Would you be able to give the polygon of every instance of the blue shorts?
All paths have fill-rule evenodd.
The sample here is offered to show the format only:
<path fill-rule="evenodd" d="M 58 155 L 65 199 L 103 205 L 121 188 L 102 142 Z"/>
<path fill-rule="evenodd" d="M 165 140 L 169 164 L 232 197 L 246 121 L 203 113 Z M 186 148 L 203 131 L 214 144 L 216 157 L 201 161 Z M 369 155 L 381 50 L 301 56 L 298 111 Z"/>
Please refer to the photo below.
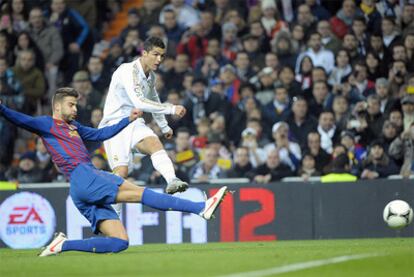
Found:
<path fill-rule="evenodd" d="M 115 202 L 119 187 L 124 181 L 122 178 L 111 173 L 96 169 L 92 164 L 79 164 L 71 174 L 70 183 L 70 194 L 75 205 L 81 213 L 91 224 L 91 228 L 95 234 L 99 233 L 98 225 L 100 221 L 110 219 L 119 219 L 118 215 L 110 205 L 115 203 Z"/>

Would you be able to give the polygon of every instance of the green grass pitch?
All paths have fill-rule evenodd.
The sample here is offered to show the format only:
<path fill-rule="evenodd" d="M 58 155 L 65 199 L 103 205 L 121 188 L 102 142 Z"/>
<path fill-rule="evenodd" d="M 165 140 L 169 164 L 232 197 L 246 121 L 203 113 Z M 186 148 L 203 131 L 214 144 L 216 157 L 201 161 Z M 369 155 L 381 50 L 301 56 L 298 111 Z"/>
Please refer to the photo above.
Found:
<path fill-rule="evenodd" d="M 235 276 L 366 276 L 414 276 L 414 238 L 394 238 L 388 239 L 328 240 L 256 242 L 244 243 L 221 243 L 169 245 L 165 244 L 152 244 L 130 247 L 127 251 L 117 254 L 95 254 L 76 252 L 70 252 L 51 257 L 38 258 L 36 250 L 22 250 L 0 249 L 0 276 L 176 276 L 225 276 L 231 274 Z M 329 259 L 335 257 L 355 257 L 352 259 L 337 263 L 328 263 Z M 302 269 L 297 269 L 310 261 L 322 261 L 320 265 Z M 360 254 L 374 255 L 364 258 L 358 258 Z M 287 271 L 280 273 L 279 269 L 288 267 Z"/>

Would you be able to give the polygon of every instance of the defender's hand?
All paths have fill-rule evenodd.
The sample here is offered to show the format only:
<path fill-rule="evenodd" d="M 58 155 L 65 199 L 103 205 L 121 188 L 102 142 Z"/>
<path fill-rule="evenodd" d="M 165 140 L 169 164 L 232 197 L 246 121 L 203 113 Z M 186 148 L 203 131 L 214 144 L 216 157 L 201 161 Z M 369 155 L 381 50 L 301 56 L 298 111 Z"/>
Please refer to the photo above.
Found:
<path fill-rule="evenodd" d="M 175 115 L 179 117 L 180 118 L 181 118 L 186 114 L 186 110 L 183 106 L 179 105 L 175 106 Z"/>
<path fill-rule="evenodd" d="M 130 123 L 131 122 L 135 120 L 143 115 L 143 112 L 141 110 L 134 108 L 136 109 L 132 109 L 129 119 Z"/>
<path fill-rule="evenodd" d="M 173 130 L 171 129 L 166 133 L 165 132 L 164 137 L 167 139 L 171 139 L 173 136 Z"/>

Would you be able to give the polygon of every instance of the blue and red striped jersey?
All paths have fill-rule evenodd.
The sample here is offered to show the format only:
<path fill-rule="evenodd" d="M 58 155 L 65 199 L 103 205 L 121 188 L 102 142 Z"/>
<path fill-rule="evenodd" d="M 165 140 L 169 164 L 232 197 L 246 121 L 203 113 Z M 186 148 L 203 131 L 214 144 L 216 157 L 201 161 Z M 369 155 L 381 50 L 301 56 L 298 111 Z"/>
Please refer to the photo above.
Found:
<path fill-rule="evenodd" d="M 84 126 L 75 121 L 67 122 L 47 116 L 32 117 L 8 108 L 0 104 L 0 111 L 4 117 L 16 125 L 39 135 L 42 139 L 47 149 L 51 155 L 53 161 L 60 170 L 69 178 L 73 170 L 81 163 L 91 163 L 91 159 L 83 141 L 102 141 L 113 137 L 129 124 L 129 118 L 127 117 L 122 120 L 117 124 L 99 129 L 92 128 Z"/>

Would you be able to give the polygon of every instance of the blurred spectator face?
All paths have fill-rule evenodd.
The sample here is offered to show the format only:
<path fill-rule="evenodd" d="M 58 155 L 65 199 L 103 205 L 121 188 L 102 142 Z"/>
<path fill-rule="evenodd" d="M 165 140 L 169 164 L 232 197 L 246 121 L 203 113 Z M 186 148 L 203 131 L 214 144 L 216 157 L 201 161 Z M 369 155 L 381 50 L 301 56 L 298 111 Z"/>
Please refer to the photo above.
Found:
<path fill-rule="evenodd" d="M 252 97 L 254 97 L 254 92 L 252 88 L 248 86 L 245 86 L 240 89 L 240 94 L 242 99 L 246 99 Z"/>
<path fill-rule="evenodd" d="M 315 82 L 321 81 L 326 82 L 327 78 L 326 74 L 324 70 L 325 69 L 319 68 L 313 68 L 312 71 L 312 81 Z"/>
<path fill-rule="evenodd" d="M 302 41 L 304 39 L 305 33 L 304 35 L 304 30 L 303 26 L 302 26 L 298 24 L 294 26 L 292 32 L 292 36 L 294 40 L 298 41 Z"/>
<path fill-rule="evenodd" d="M 402 103 L 402 108 L 403 114 L 410 114 L 414 113 L 414 104 L 410 103 L 404 103 L 403 105 Z"/>
<path fill-rule="evenodd" d="M 161 38 L 164 38 L 166 36 L 164 28 L 160 27 L 162 26 L 153 25 L 148 32 L 149 36 L 153 36 Z"/>
<path fill-rule="evenodd" d="M 245 50 L 246 51 L 250 53 L 252 52 L 256 52 L 258 50 L 259 46 L 259 41 L 257 39 L 253 38 L 249 38 L 249 39 L 243 41 L 243 46 Z"/>
<path fill-rule="evenodd" d="M 354 20 L 352 24 L 352 29 L 355 35 L 358 36 L 362 36 L 364 33 L 366 29 L 366 25 L 362 21 L 358 20 Z"/>
<path fill-rule="evenodd" d="M 182 131 L 178 132 L 175 140 L 176 146 L 177 151 L 182 151 L 186 150 L 190 148 L 190 134 L 187 132 Z"/>
<path fill-rule="evenodd" d="M 233 71 L 229 70 L 226 70 L 220 74 L 220 78 L 226 86 L 229 85 L 231 85 L 236 78 L 236 76 Z"/>
<path fill-rule="evenodd" d="M 280 165 L 280 161 L 278 151 L 276 150 L 272 150 L 268 155 L 266 160 L 266 164 L 268 168 L 273 169 L 279 166 Z"/>
<path fill-rule="evenodd" d="M 180 105 L 181 103 L 180 95 L 176 92 L 172 92 L 172 93 L 170 92 L 167 97 L 167 101 L 165 102 L 167 102 L 174 105 Z"/>
<path fill-rule="evenodd" d="M 311 73 L 313 66 L 311 59 L 307 56 L 306 56 L 302 59 L 301 64 L 300 72 L 303 74 L 307 74 Z"/>
<path fill-rule="evenodd" d="M 97 127 L 101 121 L 103 117 L 103 113 L 102 109 L 98 108 L 95 108 L 91 113 L 91 122 L 94 127 Z"/>
<path fill-rule="evenodd" d="M 355 13 L 355 4 L 353 0 L 345 0 L 342 5 L 342 9 L 346 17 L 353 17 Z"/>
<path fill-rule="evenodd" d="M 20 48 L 24 49 L 28 49 L 29 47 L 30 41 L 28 35 L 26 33 L 22 33 L 18 36 L 17 41 L 17 43 Z"/>
<path fill-rule="evenodd" d="M 223 41 L 227 43 L 231 43 L 235 41 L 237 37 L 237 30 L 235 29 L 228 29 L 224 31 L 223 36 Z"/>
<path fill-rule="evenodd" d="M 346 154 L 347 150 L 344 145 L 337 145 L 333 147 L 332 157 L 335 158 L 342 154 Z"/>
<path fill-rule="evenodd" d="M 313 19 L 313 16 L 310 9 L 308 5 L 304 4 L 302 5 L 300 5 L 298 9 L 298 23 L 301 25 L 305 25 L 305 26 L 311 23 Z"/>
<path fill-rule="evenodd" d="M 376 83 L 375 90 L 376 88 L 376 93 L 380 98 L 381 99 L 386 99 L 388 96 L 388 87 L 384 85 L 377 85 Z"/>
<path fill-rule="evenodd" d="M 373 51 L 377 51 L 377 52 L 382 50 L 383 48 L 383 42 L 381 36 L 376 36 L 372 35 L 370 38 L 370 44 Z"/>
<path fill-rule="evenodd" d="M 180 7 L 184 5 L 184 0 L 171 0 L 171 4 L 175 7 Z"/>
<path fill-rule="evenodd" d="M 184 77 L 183 84 L 184 89 L 187 91 L 191 91 L 192 83 L 194 76 L 190 74 L 186 74 Z M 157 77 L 156 87 L 157 91 L 161 91 L 162 90 L 158 89 L 157 84 L 159 80 L 162 80 L 162 87 L 163 89 L 165 84 L 163 79 Z"/>
<path fill-rule="evenodd" d="M 5 34 L 1 34 L 0 32 L 0 49 L 7 49 L 8 43 L 7 38 Z"/>
<path fill-rule="evenodd" d="M 285 87 L 279 87 L 275 89 L 275 100 L 280 103 L 287 103 L 289 100 L 288 93 Z"/>
<path fill-rule="evenodd" d="M 201 13 L 200 19 L 200 23 L 203 29 L 210 30 L 212 27 L 214 23 L 214 17 L 212 13 L 207 11 L 205 11 Z"/>
<path fill-rule="evenodd" d="M 390 140 L 395 138 L 397 135 L 397 129 L 395 125 L 391 121 L 387 120 L 384 123 L 382 130 L 382 133 L 385 138 Z"/>
<path fill-rule="evenodd" d="M 187 71 L 189 67 L 189 59 L 187 55 L 183 54 L 178 54 L 175 60 L 174 67 L 174 68 L 177 73 L 179 73 Z"/>
<path fill-rule="evenodd" d="M 244 24 L 244 21 L 240 16 L 237 10 L 232 10 L 228 11 L 225 17 L 226 21 L 225 19 L 226 22 L 229 21 L 233 23 L 237 26 L 240 26 Z"/>
<path fill-rule="evenodd" d="M 366 63 L 369 69 L 370 68 L 377 68 L 379 65 L 379 60 L 372 54 L 374 53 L 368 53 L 366 57 Z"/>
<path fill-rule="evenodd" d="M 128 19 L 128 26 L 133 27 L 139 26 L 138 25 L 140 20 L 139 16 L 135 13 L 129 13 L 128 16 L 127 21 Z"/>
<path fill-rule="evenodd" d="M 23 0 L 12 0 L 12 10 L 13 12 L 18 14 L 22 13 L 24 8 L 24 4 Z"/>
<path fill-rule="evenodd" d="M 404 41 L 404 45 L 407 50 L 414 50 L 414 34 L 408 34 L 405 39 Z"/>
<path fill-rule="evenodd" d="M 1 76 L 7 71 L 8 67 L 6 60 L 4 58 L 0 58 L 0 74 Z"/>
<path fill-rule="evenodd" d="M 260 75 L 259 73 L 259 78 L 260 82 L 264 87 L 268 87 L 272 86 L 273 82 L 274 84 L 274 78 L 273 80 L 272 74 L 265 74 L 261 73 Z"/>
<path fill-rule="evenodd" d="M 249 158 L 248 149 L 247 149 L 243 147 L 238 147 L 235 154 L 235 162 L 238 166 L 242 167 L 246 166 L 249 162 Z"/>
<path fill-rule="evenodd" d="M 216 56 L 220 53 L 220 44 L 218 40 L 216 39 L 213 39 L 209 40 L 206 52 L 208 53 L 205 53 L 215 57 Z"/>
<path fill-rule="evenodd" d="M 290 45 L 288 38 L 284 37 L 281 37 L 277 42 L 276 47 L 276 52 L 279 54 L 283 54 L 291 52 Z"/>
<path fill-rule="evenodd" d="M 155 73 L 155 81 L 156 79 L 155 86 L 156 90 L 159 92 L 163 91 L 165 83 L 164 84 L 164 80 L 161 74 L 157 73 Z"/>
<path fill-rule="evenodd" d="M 353 51 L 356 50 L 357 46 L 357 41 L 356 37 L 352 34 L 346 34 L 344 37 L 343 43 L 343 47 L 347 50 L 349 51 Z"/>
<path fill-rule="evenodd" d="M 197 125 L 197 132 L 198 136 L 202 137 L 206 137 L 209 132 L 210 132 L 210 124 L 208 120 L 201 120 Z"/>
<path fill-rule="evenodd" d="M 371 147 L 370 152 L 371 157 L 375 160 L 379 160 L 383 157 L 384 153 L 384 148 L 379 145 L 373 145 L 375 146 Z"/>
<path fill-rule="evenodd" d="M 328 37 L 331 35 L 330 25 L 328 21 L 326 20 L 322 20 L 321 22 L 320 20 L 317 26 L 317 30 L 318 32 L 323 38 Z"/>
<path fill-rule="evenodd" d="M 406 61 L 407 58 L 406 53 L 405 47 L 401 45 L 398 45 L 393 47 L 393 59 L 395 60 L 399 60 Z"/>
<path fill-rule="evenodd" d="M 152 11 L 159 7 L 163 4 L 164 1 L 162 0 L 145 0 L 147 1 L 143 1 L 144 6 L 148 11 Z"/>
<path fill-rule="evenodd" d="M 245 110 L 251 110 L 257 108 L 257 105 L 255 99 L 252 97 L 250 97 L 246 99 L 245 104 Z"/>
<path fill-rule="evenodd" d="M 357 82 L 362 82 L 366 80 L 367 76 L 367 69 L 365 65 L 357 64 L 356 64 L 354 68 L 354 75 L 356 79 Z"/>
<path fill-rule="evenodd" d="M 33 8 L 30 12 L 29 17 L 29 22 L 35 29 L 39 29 L 43 27 L 43 15 L 41 9 L 37 8 Z"/>
<path fill-rule="evenodd" d="M 211 125 L 211 129 L 217 133 L 225 133 L 225 120 L 224 116 L 220 115 L 214 118 Z"/>
<path fill-rule="evenodd" d="M 25 172 L 30 171 L 35 167 L 35 162 L 31 159 L 27 158 L 23 158 L 25 159 L 20 160 L 19 164 L 19 168 L 23 171 Z"/>
<path fill-rule="evenodd" d="M 47 150 L 42 140 L 43 139 L 38 138 L 36 141 L 36 151 L 41 152 L 39 153 L 46 154 L 47 152 Z"/>
<path fill-rule="evenodd" d="M 285 123 L 283 124 L 281 124 L 277 130 L 272 134 L 275 141 L 282 139 L 288 138 L 289 128 L 287 124 Z"/>
<path fill-rule="evenodd" d="M 262 118 L 261 110 L 257 108 L 255 108 L 249 111 L 247 111 L 247 118 L 250 119 L 254 119 L 261 120 Z"/>
<path fill-rule="evenodd" d="M 323 130 L 327 131 L 333 128 L 335 123 L 334 117 L 332 113 L 330 112 L 322 112 L 320 115 L 319 120 L 319 124 Z"/>
<path fill-rule="evenodd" d="M 278 59 L 276 54 L 271 52 L 270 52 L 266 54 L 265 59 L 265 63 L 266 67 L 270 67 L 274 69 L 279 65 Z"/>
<path fill-rule="evenodd" d="M 266 7 L 268 8 L 264 9 L 262 13 L 265 18 L 271 18 L 275 17 L 276 11 L 273 7 Z"/>
<path fill-rule="evenodd" d="M 215 165 L 216 165 L 218 158 L 218 152 L 217 150 L 210 147 L 206 149 L 204 157 L 204 163 L 207 167 L 211 168 Z"/>
<path fill-rule="evenodd" d="M 229 0 L 214 0 L 215 6 L 220 9 L 223 9 L 227 7 L 228 5 Z"/>
<path fill-rule="evenodd" d="M 52 0 L 51 6 L 51 10 L 55 13 L 61 14 L 65 9 L 66 7 L 65 0 Z"/>
<path fill-rule="evenodd" d="M 94 57 L 92 56 L 89 60 L 88 65 L 88 69 L 90 73 L 90 74 L 95 75 L 101 74 L 103 69 L 103 65 L 99 57 Z"/>
<path fill-rule="evenodd" d="M 392 68 L 389 70 L 392 70 L 395 75 L 395 79 L 400 79 L 402 82 L 404 79 L 404 77 L 406 74 L 407 73 L 405 63 L 401 61 L 395 61 L 393 64 Z"/>
<path fill-rule="evenodd" d="M 402 9 L 402 13 L 401 18 L 402 16 L 402 21 L 406 24 L 408 24 L 413 21 L 414 17 L 414 5 L 412 4 L 405 4 Z"/>
<path fill-rule="evenodd" d="M 374 98 L 372 97 L 368 97 L 367 102 L 367 110 L 368 114 L 372 115 L 376 115 L 380 113 L 381 113 L 380 108 L 380 103 L 379 99 Z"/>
<path fill-rule="evenodd" d="M 260 135 L 262 131 L 262 127 L 259 121 L 250 121 L 248 122 L 246 127 L 248 128 L 252 128 L 253 129 L 257 131 L 255 132 L 259 135 Z"/>
<path fill-rule="evenodd" d="M 200 98 L 202 98 L 204 94 L 205 90 L 205 85 L 203 83 L 199 82 L 195 82 L 192 86 L 191 92 L 197 97 Z"/>
<path fill-rule="evenodd" d="M 135 29 L 130 29 L 132 30 L 129 30 L 125 39 L 125 44 L 128 45 L 138 46 L 139 40 L 139 31 Z"/>
<path fill-rule="evenodd" d="M 322 103 L 324 101 L 328 94 L 328 89 L 326 83 L 322 82 L 315 82 L 313 86 L 313 95 L 315 99 L 318 103 Z"/>
<path fill-rule="evenodd" d="M 349 57 L 347 52 L 343 50 L 340 50 L 337 55 L 336 59 L 337 65 L 338 67 L 342 68 L 349 64 Z"/>
<path fill-rule="evenodd" d="M 256 37 L 261 37 L 265 34 L 264 29 L 259 21 L 254 21 L 256 22 L 251 23 L 250 28 L 250 34 Z"/>
<path fill-rule="evenodd" d="M 91 90 L 92 86 L 90 81 L 88 80 L 78 80 L 80 81 L 75 81 L 73 82 L 73 86 L 79 93 L 80 94 L 84 96 L 88 94 Z"/>
<path fill-rule="evenodd" d="M 236 57 L 235 62 L 236 67 L 243 70 L 247 70 L 249 66 L 250 62 L 249 57 L 247 54 L 248 53 L 240 52 L 239 52 Z"/>
<path fill-rule="evenodd" d="M 176 27 L 177 25 L 176 15 L 174 11 L 168 11 L 164 13 L 164 24 L 167 29 L 172 29 Z"/>
<path fill-rule="evenodd" d="M 292 106 L 292 110 L 295 116 L 296 117 L 301 118 L 305 118 L 308 109 L 306 100 L 304 99 L 299 99 L 295 101 L 294 101 Z"/>
<path fill-rule="evenodd" d="M 122 53 L 123 49 L 122 48 L 119 44 L 115 44 L 110 48 L 109 52 L 112 57 L 119 57 Z"/>
<path fill-rule="evenodd" d="M 340 142 L 343 145 L 349 150 L 350 149 L 354 146 L 354 140 L 351 136 L 347 135 L 343 136 L 342 135 Z"/>
<path fill-rule="evenodd" d="M 383 36 L 387 36 L 392 34 L 394 30 L 394 23 L 386 18 L 383 18 L 381 24 L 381 28 Z"/>
<path fill-rule="evenodd" d="M 287 85 L 291 84 L 294 80 L 294 73 L 292 69 L 288 67 L 284 67 L 280 72 L 280 73 L 279 77 L 281 82 L 285 85 Z"/>
<path fill-rule="evenodd" d="M 308 134 L 307 139 L 307 145 L 311 150 L 313 149 L 318 150 L 320 147 L 320 136 L 319 134 L 315 132 L 312 132 Z"/>
<path fill-rule="evenodd" d="M 402 128 L 403 124 L 403 118 L 402 113 L 398 110 L 393 110 L 395 111 L 391 111 L 389 117 L 390 122 L 391 122 L 397 126 L 399 127 L 397 128 Z"/>
<path fill-rule="evenodd" d="M 34 61 L 34 56 L 32 52 L 24 51 L 23 51 L 19 53 L 18 58 L 20 67 L 25 71 L 30 70 L 34 65 L 35 59 Z"/>
<path fill-rule="evenodd" d="M 336 113 L 343 114 L 347 112 L 348 108 L 348 102 L 346 98 L 341 96 L 337 97 L 334 98 L 333 105 L 333 111 Z"/>
<path fill-rule="evenodd" d="M 302 168 L 307 170 L 311 170 L 315 168 L 315 159 L 312 155 L 308 154 L 309 155 L 305 155 L 302 160 Z"/>

